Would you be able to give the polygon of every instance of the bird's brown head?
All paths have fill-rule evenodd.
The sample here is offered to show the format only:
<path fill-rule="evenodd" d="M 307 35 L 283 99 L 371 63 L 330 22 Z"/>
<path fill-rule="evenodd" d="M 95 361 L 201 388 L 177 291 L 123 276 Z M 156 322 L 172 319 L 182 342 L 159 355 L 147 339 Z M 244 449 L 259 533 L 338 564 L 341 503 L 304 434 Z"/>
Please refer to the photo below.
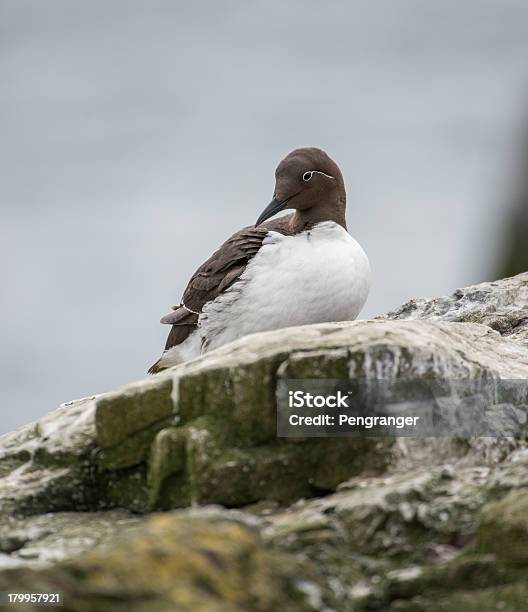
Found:
<path fill-rule="evenodd" d="M 325 152 L 317 148 L 300 148 L 289 153 L 278 165 L 275 174 L 276 182 L 273 199 L 260 216 L 255 225 L 259 225 L 280 211 L 293 208 L 296 212 L 292 220 L 295 227 L 301 229 L 322 221 L 335 221 L 346 228 L 345 216 L 346 198 L 343 178 L 338 166 Z"/>

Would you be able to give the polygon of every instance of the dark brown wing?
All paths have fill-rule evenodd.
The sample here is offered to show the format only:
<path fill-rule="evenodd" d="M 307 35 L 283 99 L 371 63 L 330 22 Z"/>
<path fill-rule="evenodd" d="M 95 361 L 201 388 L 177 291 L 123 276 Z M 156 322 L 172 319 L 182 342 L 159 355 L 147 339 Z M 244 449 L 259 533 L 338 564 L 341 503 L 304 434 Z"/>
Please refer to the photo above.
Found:
<path fill-rule="evenodd" d="M 213 300 L 228 288 L 240 277 L 248 263 L 259 250 L 266 235 L 271 230 L 284 234 L 288 234 L 288 224 L 291 214 L 265 223 L 256 228 L 251 226 L 242 229 L 229 238 L 192 276 L 184 292 L 181 306 L 162 319 L 162 323 L 171 324 L 172 328 L 169 334 L 165 348 L 167 350 L 183 342 L 192 332 L 197 324 L 199 315 L 205 304 Z"/>
<path fill-rule="evenodd" d="M 182 302 L 191 310 L 199 313 L 206 303 L 216 298 L 220 293 L 226 289 L 238 278 L 245 268 L 249 260 L 258 252 L 269 229 L 262 227 L 255 228 L 249 227 L 241 230 L 229 238 L 195 273 L 190 280 L 183 294 Z"/>

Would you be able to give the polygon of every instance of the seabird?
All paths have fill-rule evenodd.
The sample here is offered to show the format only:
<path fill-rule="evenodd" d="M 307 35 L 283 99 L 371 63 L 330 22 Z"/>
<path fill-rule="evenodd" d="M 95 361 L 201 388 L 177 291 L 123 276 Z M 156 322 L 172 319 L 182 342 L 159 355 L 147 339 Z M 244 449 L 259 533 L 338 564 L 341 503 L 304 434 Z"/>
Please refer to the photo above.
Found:
<path fill-rule="evenodd" d="M 273 199 L 258 218 L 254 226 L 245 227 L 230 237 L 192 276 L 180 302 L 160 323 L 172 325 L 162 357 L 149 369 L 149 373 L 156 373 L 248 334 L 299 325 L 356 319 L 365 302 L 370 289 L 370 266 L 367 256 L 356 240 L 348 233 L 345 216 L 346 196 L 343 177 L 336 163 L 319 148 L 301 148 L 293 151 L 280 162 L 275 173 L 276 183 Z M 290 208 L 294 213 L 271 220 L 273 215 Z"/>

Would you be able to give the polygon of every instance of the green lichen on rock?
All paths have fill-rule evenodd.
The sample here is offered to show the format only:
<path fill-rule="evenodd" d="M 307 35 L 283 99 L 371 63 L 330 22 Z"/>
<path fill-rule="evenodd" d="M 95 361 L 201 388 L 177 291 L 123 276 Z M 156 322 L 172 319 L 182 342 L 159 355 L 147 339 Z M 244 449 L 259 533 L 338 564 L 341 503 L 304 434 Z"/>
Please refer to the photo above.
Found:
<path fill-rule="evenodd" d="M 153 440 L 155 439 L 157 433 L 172 422 L 172 415 L 146 426 L 142 429 L 132 434 L 113 447 L 102 448 L 99 454 L 99 464 L 102 470 L 117 470 L 127 468 L 145 462 L 150 452 Z"/>
<path fill-rule="evenodd" d="M 227 506 L 242 506 L 266 499 L 286 503 L 324 491 L 331 491 L 350 476 L 361 473 L 381 473 L 390 463 L 392 440 L 358 438 L 350 439 L 273 440 L 265 444 L 251 446 L 239 444 L 239 437 L 234 435 L 229 424 L 224 420 L 209 416 L 199 418 L 186 426 L 169 428 L 159 432 L 153 444 L 149 464 L 149 478 L 152 506 L 161 508 L 180 507 L 194 503 L 220 503 Z"/>
<path fill-rule="evenodd" d="M 282 363 L 278 371 L 278 377 L 285 379 L 348 379 L 349 375 L 349 362 L 350 356 L 347 348 L 332 350 L 332 349 L 321 351 L 313 350 L 309 351 L 295 352 L 288 356 Z"/>
<path fill-rule="evenodd" d="M 212 515 L 209 519 L 172 515 L 154 517 L 143 524 L 141 530 L 119 540 L 110 548 L 96 549 L 77 558 L 45 569 L 21 568 L 7 570 L 0 575 L 0 588 L 21 591 L 56 591 L 59 583 L 66 603 L 64 610 L 75 611 L 144 611 L 148 610 L 192 612 L 235 612 L 240 610 L 265 611 L 282 609 L 286 612 L 308 612 L 313 609 L 297 578 L 301 572 L 305 575 L 304 591 L 308 583 L 312 591 L 318 591 L 318 584 L 308 582 L 309 571 L 298 562 L 287 559 L 263 546 L 256 531 L 240 522 Z"/>
<path fill-rule="evenodd" d="M 183 483 L 175 481 L 178 476 L 183 474 L 186 466 L 186 433 L 183 428 L 169 427 L 159 431 L 152 445 L 148 464 L 149 468 L 148 478 L 149 488 L 149 506 L 154 507 L 158 504 L 166 478 L 172 477 L 171 489 L 181 498 L 181 505 L 186 505 L 189 501 L 189 496 Z M 174 500 L 170 500 L 167 507 L 178 507 L 178 503 Z"/>
<path fill-rule="evenodd" d="M 96 509 L 105 508 L 126 508 L 139 513 L 148 511 L 149 507 L 149 498 L 150 492 L 147 483 L 147 468 L 145 464 L 141 465 L 119 470 L 99 472 L 96 486 L 99 493 L 99 502 Z"/>
<path fill-rule="evenodd" d="M 162 422 L 173 414 L 173 404 L 171 399 L 172 381 L 164 376 L 149 381 L 131 385 L 119 391 L 103 395 L 96 400 L 95 420 L 96 438 L 98 445 L 102 448 L 112 448 L 122 443 L 128 438 L 154 424 Z"/>
<path fill-rule="evenodd" d="M 248 444 L 264 442 L 275 437 L 275 414 L 276 410 L 275 389 L 275 372 L 283 357 L 281 354 L 263 355 L 257 350 L 249 361 L 235 361 L 232 366 L 228 361 L 226 365 L 208 367 L 207 359 L 203 361 L 203 368 L 197 368 L 195 372 L 183 372 L 177 383 L 178 387 L 178 414 L 183 424 L 188 423 L 201 416 L 211 414 L 220 419 L 228 419 L 233 435 L 241 442 Z"/>
<path fill-rule="evenodd" d="M 504 498 L 488 505 L 483 510 L 477 535 L 478 551 L 485 554 L 490 553 L 495 555 L 498 563 L 515 566 L 525 566 L 528 570 L 528 487 L 527 489 L 513 490 Z"/>

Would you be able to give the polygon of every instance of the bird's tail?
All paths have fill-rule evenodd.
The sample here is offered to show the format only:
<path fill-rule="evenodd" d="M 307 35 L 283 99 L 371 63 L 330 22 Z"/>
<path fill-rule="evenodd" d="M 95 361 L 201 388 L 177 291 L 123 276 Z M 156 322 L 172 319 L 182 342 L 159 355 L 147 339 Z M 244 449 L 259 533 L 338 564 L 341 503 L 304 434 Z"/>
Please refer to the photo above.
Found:
<path fill-rule="evenodd" d="M 180 352 L 173 346 L 170 350 L 165 350 L 160 358 L 149 368 L 148 373 L 151 374 L 156 374 L 177 365 L 181 364 L 184 360 Z"/>
<path fill-rule="evenodd" d="M 169 366 L 163 365 L 163 357 L 162 357 L 156 361 L 148 370 L 148 374 L 152 374 L 150 375 L 156 374 L 166 369 Z"/>

